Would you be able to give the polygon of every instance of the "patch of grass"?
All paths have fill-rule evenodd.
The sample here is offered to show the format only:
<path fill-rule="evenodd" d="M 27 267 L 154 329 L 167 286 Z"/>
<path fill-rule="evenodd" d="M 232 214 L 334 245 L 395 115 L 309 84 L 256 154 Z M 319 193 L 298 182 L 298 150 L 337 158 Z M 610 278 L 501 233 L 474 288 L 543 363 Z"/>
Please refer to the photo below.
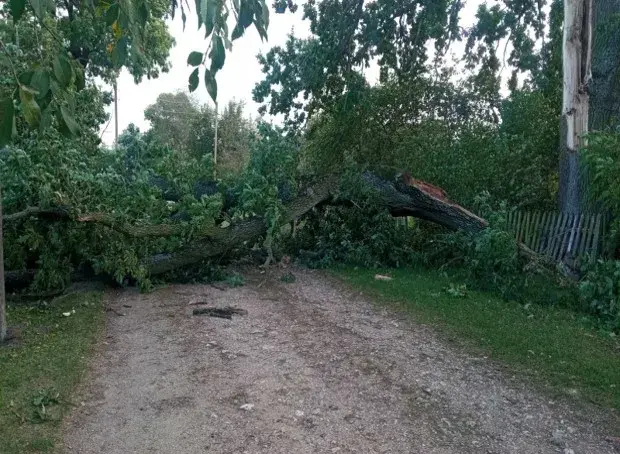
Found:
<path fill-rule="evenodd" d="M 237 287 L 244 286 L 245 284 L 245 280 L 242 275 L 235 273 L 234 273 L 226 277 L 225 282 L 231 287 Z"/>
<path fill-rule="evenodd" d="M 296 276 L 291 272 L 287 272 L 280 277 L 280 281 L 284 283 L 292 283 L 296 282 Z"/>
<path fill-rule="evenodd" d="M 467 298 L 455 298 L 448 289 L 459 289 L 460 282 L 444 274 L 427 270 L 410 269 L 390 270 L 392 281 L 380 281 L 373 279 L 377 270 L 353 269 L 347 268 L 333 271 L 355 288 L 363 289 L 380 301 L 407 310 L 419 321 L 431 324 L 449 338 L 464 341 L 466 346 L 481 350 L 491 358 L 502 362 L 516 375 L 525 376 L 554 394 L 568 395 L 620 410 L 620 341 L 608 332 L 598 331 L 581 315 L 558 306 L 509 302 L 489 293 L 467 290 Z"/>
<path fill-rule="evenodd" d="M 73 400 L 73 392 L 86 372 L 88 356 L 103 327 L 104 313 L 100 293 L 82 293 L 64 297 L 48 305 L 42 304 L 35 306 L 13 306 L 8 308 L 8 325 L 17 328 L 18 338 L 7 345 L 0 346 L 0 452 L 4 454 L 36 452 L 54 452 L 54 447 L 60 436 L 61 419 L 77 402 Z"/>

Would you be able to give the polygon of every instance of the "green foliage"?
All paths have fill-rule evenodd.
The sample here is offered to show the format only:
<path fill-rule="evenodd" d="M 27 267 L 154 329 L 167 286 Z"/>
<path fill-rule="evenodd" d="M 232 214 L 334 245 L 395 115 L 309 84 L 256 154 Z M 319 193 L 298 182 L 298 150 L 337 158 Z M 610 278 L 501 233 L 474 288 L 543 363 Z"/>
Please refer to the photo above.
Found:
<path fill-rule="evenodd" d="M 269 23 L 269 11 L 265 0 L 234 0 L 228 1 L 196 0 L 196 12 L 198 19 L 198 28 L 205 27 L 205 38 L 211 38 L 205 52 L 193 51 L 188 55 L 188 64 L 195 67 L 204 66 L 204 83 L 208 93 L 215 102 L 217 98 L 217 83 L 216 78 L 217 72 L 224 66 L 226 55 L 226 50 L 232 51 L 232 41 L 241 37 L 247 28 L 254 25 L 259 34 L 261 40 L 267 40 L 267 30 Z M 184 26 L 186 19 L 185 8 L 189 8 L 189 4 L 172 0 L 172 18 L 174 16 L 176 9 L 180 7 Z M 192 71 L 189 80 L 190 91 L 194 91 L 197 87 L 197 81 L 199 77 L 199 67 Z M 236 25 L 229 34 L 228 20 L 231 10 L 236 18 Z M 207 68 L 204 55 L 208 56 L 211 64 Z"/>
<path fill-rule="evenodd" d="M 536 264 L 530 262 L 521 255 L 514 234 L 506 227 L 506 209 L 502 203 L 499 207 L 492 205 L 488 192 L 476 198 L 475 210 L 490 221 L 490 226 L 482 232 L 475 234 L 470 234 L 463 232 L 433 232 L 426 228 L 420 230 L 418 234 L 425 237 L 426 241 L 419 241 L 419 255 L 425 265 L 433 268 L 458 270 L 461 277 L 471 284 L 473 288 L 495 292 L 507 300 L 523 301 L 527 299 L 544 305 L 557 304 L 576 309 L 575 295 L 569 287 L 566 291 L 559 289 L 564 283 L 557 277 L 551 276 Z"/>
<path fill-rule="evenodd" d="M 555 206 L 559 139 L 559 111 L 554 110 L 553 102 L 538 92 L 516 91 L 502 105 L 500 126 L 486 121 L 484 111 L 479 109 L 476 99 L 451 82 L 420 77 L 406 84 L 390 83 L 371 88 L 362 86 L 340 98 L 330 109 L 310 122 L 302 151 L 303 171 L 323 173 L 342 170 L 342 163 L 350 161 L 391 178 L 395 173 L 407 170 L 415 177 L 439 186 L 447 192 L 450 198 L 466 206 L 471 206 L 482 191 L 488 191 L 494 200 L 505 200 L 510 206 L 533 209 L 549 209 Z"/>
<path fill-rule="evenodd" d="M 156 77 L 160 70 L 168 71 L 167 55 L 173 43 L 164 23 L 168 8 L 163 0 L 154 0 L 147 5 L 146 0 L 136 0 L 122 4 L 117 3 L 36 1 L 15 0 L 0 12 L 0 66 L 8 77 L 0 79 L 0 97 L 11 97 L 18 108 L 13 109 L 7 104 L 3 104 L 1 115 L 5 122 L 12 122 L 12 118 L 23 118 L 31 129 L 40 128 L 43 132 L 51 123 L 50 119 L 56 116 L 62 131 L 68 135 L 76 135 L 79 131 L 74 116 L 77 101 L 76 94 L 86 86 L 86 75 L 102 77 L 106 82 L 115 79 L 119 71 L 125 66 L 138 82 L 143 76 Z M 1 130 L 0 142 L 7 143 L 20 132 L 6 128 Z"/>
<path fill-rule="evenodd" d="M 374 268 L 382 266 L 402 267 L 415 263 L 417 256 L 414 250 L 415 237 L 410 230 L 396 222 L 387 211 L 377 210 L 374 200 L 376 196 L 375 190 L 364 183 L 352 167 L 343 177 L 341 184 L 341 195 L 343 200 L 352 201 L 353 207 L 348 202 L 343 206 L 328 206 L 313 210 L 307 217 L 295 237 L 288 246 L 291 251 L 301 257 L 307 264 L 317 267 L 326 267 L 341 263 Z"/>
<path fill-rule="evenodd" d="M 620 248 L 620 181 L 618 177 L 620 170 L 620 131 L 592 132 L 588 137 L 587 146 L 583 152 L 588 173 L 590 203 L 600 206 L 611 214 L 612 219 L 609 249 L 614 252 Z"/>
<path fill-rule="evenodd" d="M 582 304 L 592 313 L 601 320 L 607 328 L 620 333 L 620 261 L 615 260 L 598 260 L 583 267 L 584 276 L 579 283 L 579 294 Z"/>
<path fill-rule="evenodd" d="M 444 288 L 445 293 L 455 298 L 466 298 L 468 293 L 467 286 L 466 284 L 458 284 L 450 283 L 449 286 L 445 287 Z"/>
<path fill-rule="evenodd" d="M 208 105 L 199 105 L 185 93 L 160 93 L 155 103 L 146 108 L 145 117 L 151 124 L 151 129 L 144 135 L 143 140 L 154 147 L 166 146 L 172 148 L 177 156 L 182 159 L 187 155 L 199 160 L 213 154 L 215 134 L 215 110 Z M 244 116 L 244 103 L 231 100 L 219 114 L 218 127 L 218 152 L 216 169 L 219 177 L 224 177 L 240 173 L 248 162 L 250 142 L 254 128 L 252 123 Z"/>
<path fill-rule="evenodd" d="M 43 423 L 53 418 L 50 413 L 50 407 L 58 405 L 61 403 L 60 394 L 53 389 L 40 389 L 33 399 L 32 404 L 34 408 L 33 415 L 31 422 L 36 423 Z"/>
<path fill-rule="evenodd" d="M 56 113 L 67 134 L 78 134 L 77 125 L 73 118 L 74 105 L 72 95 L 73 90 L 81 90 L 85 84 L 85 72 L 108 81 L 114 80 L 122 68 L 127 68 L 138 83 L 144 77 L 157 77 L 160 71 L 168 71 L 168 53 L 174 42 L 164 23 L 170 12 L 173 18 L 177 7 L 181 9 L 184 24 L 186 19 L 184 4 L 173 0 L 171 7 L 167 0 L 138 0 L 106 2 L 81 2 L 12 0 L 0 10 L 0 25 L 9 31 L 8 37 L 0 35 L 1 67 L 8 67 L 12 77 L 0 79 L 0 108 L 0 144 L 9 143 L 15 133 L 11 126 L 16 113 L 21 113 L 31 128 L 46 128 L 48 121 L 41 123 L 41 116 L 47 118 Z M 216 74 L 224 66 L 226 50 L 233 50 L 231 41 L 240 37 L 253 23 L 262 39 L 267 39 L 269 12 L 264 0 L 248 0 L 225 2 L 198 0 L 196 6 L 199 28 L 205 25 L 205 38 L 211 37 L 207 52 L 211 66 L 203 71 L 207 91 L 213 99 L 217 98 Z M 39 54 L 34 58 L 29 54 L 21 62 L 17 61 L 14 47 L 21 52 L 16 30 L 17 24 L 32 37 L 21 41 L 32 43 L 31 48 Z M 188 58 L 188 64 L 197 67 L 205 64 L 202 52 L 193 51 Z M 237 23 L 231 35 L 226 24 L 231 10 L 237 18 Z M 192 91 L 198 87 L 198 67 L 190 75 L 189 86 Z M 16 111 L 13 105 L 6 101 L 7 95 L 14 98 L 19 107 Z M 45 99 L 50 88 L 52 94 Z"/>
<path fill-rule="evenodd" d="M 412 247 L 411 233 L 398 226 L 395 220 L 387 213 L 357 208 L 327 207 L 310 215 L 301 229 L 295 242 L 291 246 L 292 251 L 297 254 L 309 265 L 316 267 L 329 267 L 339 263 L 374 268 L 382 266 L 402 267 L 414 263 L 417 257 Z"/>
<path fill-rule="evenodd" d="M 16 270 L 35 267 L 37 271 L 33 290 L 63 289 L 69 280 L 70 272 L 83 265 L 91 266 L 95 272 L 111 274 L 121 283 L 127 275 L 133 277 L 148 287 L 145 261 L 150 255 L 178 249 L 191 240 L 195 231 L 214 224 L 222 209 L 222 196 L 218 193 L 200 197 L 195 194 L 195 184 L 199 181 L 210 181 L 213 173 L 209 155 L 202 162 L 192 158 L 178 160 L 170 149 L 152 149 L 143 144 L 138 137 L 122 137 L 129 147 L 116 150 L 95 150 L 86 134 L 78 143 L 50 130 L 45 137 L 34 135 L 20 140 L 19 147 L 10 147 L 0 158 L 0 176 L 3 180 L 5 213 L 19 212 L 29 206 L 45 208 L 67 205 L 77 215 L 94 212 L 111 214 L 117 223 L 144 225 L 175 222 L 168 218 L 175 212 L 187 213 L 187 221 L 180 221 L 184 227 L 182 235 L 163 239 L 133 238 L 99 225 L 81 225 L 71 222 L 53 223 L 30 219 L 6 225 L 6 268 Z M 164 179 L 172 192 L 178 195 L 176 202 L 165 201 L 163 190 L 152 183 L 154 175 Z M 90 115 L 84 115 L 83 119 L 86 123 Z"/>
<path fill-rule="evenodd" d="M 380 68 L 382 81 L 387 81 L 390 76 L 410 80 L 425 72 L 428 55 L 428 44 L 433 43 L 439 55 L 445 50 L 450 41 L 458 37 L 458 15 L 463 3 L 451 0 L 408 0 L 404 1 L 384 0 L 368 3 L 353 1 L 324 0 L 320 2 L 307 1 L 304 6 L 304 16 L 310 23 L 311 38 L 301 39 L 291 36 L 284 47 L 274 47 L 265 55 L 259 57 L 265 76 L 263 81 L 257 85 L 254 91 L 254 100 L 263 104 L 263 110 L 273 114 L 284 114 L 288 124 L 299 126 L 310 115 L 330 107 L 333 101 L 358 86 L 361 79 L 361 70 L 372 58 L 376 58 Z"/>
<path fill-rule="evenodd" d="M 498 292 L 504 297 L 510 299 L 519 297 L 525 280 L 527 279 L 524 274 L 524 262 L 519 258 L 518 249 L 514 237 L 511 233 L 495 228 L 490 228 L 477 235 L 454 233 L 440 235 L 433 240 L 426 258 L 426 262 L 431 265 L 461 267 L 468 281 L 472 282 L 477 288 Z"/>
<path fill-rule="evenodd" d="M 285 203 L 296 196 L 297 145 L 294 139 L 282 135 L 282 130 L 265 122 L 258 125 L 257 135 L 251 143 L 250 152 L 250 160 L 246 170 L 240 180 L 242 184 L 239 202 L 233 213 L 233 219 L 240 219 L 259 215 L 263 216 L 267 223 L 267 234 L 266 239 L 268 247 L 279 238 L 282 218 L 285 213 Z"/>

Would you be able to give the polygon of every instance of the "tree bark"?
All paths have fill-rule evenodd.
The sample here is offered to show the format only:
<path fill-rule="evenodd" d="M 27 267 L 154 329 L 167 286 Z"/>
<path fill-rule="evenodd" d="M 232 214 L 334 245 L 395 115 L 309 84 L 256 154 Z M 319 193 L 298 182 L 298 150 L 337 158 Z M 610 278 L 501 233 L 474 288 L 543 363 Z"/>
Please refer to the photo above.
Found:
<path fill-rule="evenodd" d="M 561 125 L 560 176 L 559 198 L 560 208 L 563 212 L 579 213 L 582 204 L 581 171 L 580 148 L 585 144 L 583 135 L 588 132 L 589 106 L 589 95 L 588 91 L 591 78 L 592 22 L 592 0 L 564 0 L 563 58 L 563 96 Z"/>
<path fill-rule="evenodd" d="M 620 119 L 620 0 L 599 0 L 594 3 L 593 27 L 594 33 L 592 53 L 592 81 L 590 87 L 590 121 L 589 128 L 593 131 L 598 131 L 619 125 Z"/>
<path fill-rule="evenodd" d="M 2 189 L 0 185 L 0 343 L 4 342 L 7 336 L 6 307 L 5 289 L 4 270 L 3 240 L 3 232 L 2 199 Z"/>

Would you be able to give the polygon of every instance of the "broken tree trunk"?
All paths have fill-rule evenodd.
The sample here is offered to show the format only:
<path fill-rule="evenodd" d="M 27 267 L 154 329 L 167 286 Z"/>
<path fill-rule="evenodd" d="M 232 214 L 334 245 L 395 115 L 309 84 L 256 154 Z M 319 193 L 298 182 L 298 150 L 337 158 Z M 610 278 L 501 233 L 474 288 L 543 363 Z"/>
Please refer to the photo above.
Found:
<path fill-rule="evenodd" d="M 364 182 L 376 191 L 379 208 L 386 208 L 392 216 L 398 217 L 411 216 L 437 223 L 452 230 L 460 230 L 472 233 L 480 232 L 489 225 L 486 221 L 458 205 L 446 200 L 442 200 L 426 192 L 421 185 L 409 185 L 402 181 L 391 182 L 370 172 L 365 172 L 362 177 Z M 199 241 L 181 251 L 170 254 L 154 256 L 151 260 L 149 271 L 151 275 L 161 274 L 180 267 L 196 263 L 207 258 L 217 256 L 258 238 L 266 232 L 265 219 L 257 218 L 236 224 L 226 229 L 221 229 L 217 237 L 212 236 Z M 299 217 L 321 203 L 329 203 L 339 187 L 338 178 L 330 178 L 308 190 L 306 195 L 299 197 L 287 205 L 289 210 L 282 220 L 282 224 L 288 223 Z"/>
<path fill-rule="evenodd" d="M 480 232 L 488 226 L 487 222 L 464 208 L 428 190 L 429 185 L 418 181 L 401 179 L 395 182 L 384 179 L 370 172 L 365 172 L 362 176 L 363 181 L 374 190 L 378 207 L 387 209 L 393 217 L 410 216 L 430 221 L 454 230 L 460 230 L 472 233 Z M 198 239 L 182 250 L 168 254 L 159 254 L 150 258 L 147 266 L 151 275 L 157 275 L 213 257 L 219 256 L 244 245 L 252 243 L 267 232 L 267 222 L 261 217 L 255 217 L 223 228 L 218 226 L 206 228 L 197 233 Z M 66 209 L 41 210 L 35 207 L 4 217 L 5 221 L 15 221 L 32 216 L 53 220 L 63 219 L 80 223 L 98 223 L 133 237 L 157 237 L 174 235 L 182 232 L 184 227 L 180 225 L 168 224 L 143 226 L 117 222 L 112 216 L 102 213 L 96 213 L 74 216 Z M 333 203 L 339 188 L 339 179 L 336 175 L 324 179 L 319 183 L 306 189 L 301 195 L 285 205 L 287 210 L 281 220 L 282 224 L 291 222 L 321 203 Z M 25 276 L 20 273 L 19 280 Z"/>

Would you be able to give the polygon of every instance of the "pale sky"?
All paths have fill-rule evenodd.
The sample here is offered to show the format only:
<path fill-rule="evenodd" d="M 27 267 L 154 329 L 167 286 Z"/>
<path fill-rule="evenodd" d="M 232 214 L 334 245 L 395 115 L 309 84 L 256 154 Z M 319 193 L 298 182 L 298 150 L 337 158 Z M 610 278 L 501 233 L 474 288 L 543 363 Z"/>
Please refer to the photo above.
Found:
<path fill-rule="evenodd" d="M 176 46 L 171 49 L 170 60 L 172 67 L 168 73 L 162 73 L 159 78 L 149 80 L 145 78 L 140 84 L 135 84 L 132 76 L 124 69 L 118 81 L 119 113 L 119 134 L 133 121 L 143 132 L 150 127 L 143 114 L 145 108 L 154 103 L 158 95 L 165 92 L 188 91 L 188 78 L 193 68 L 187 66 L 187 56 L 192 51 L 205 51 L 208 44 L 204 37 L 204 27 L 197 31 L 197 20 L 194 14 L 188 14 L 185 31 L 183 31 L 180 10 L 173 21 L 169 21 L 170 30 L 176 41 Z M 307 37 L 309 33 L 309 24 L 301 20 L 301 7 L 296 13 L 276 14 L 271 10 L 268 32 L 269 42 L 261 42 L 258 32 L 252 27 L 247 30 L 244 36 L 233 42 L 233 52 L 227 52 L 224 68 L 217 73 L 218 93 L 218 101 L 221 107 L 233 99 L 246 101 L 246 114 L 256 117 L 258 105 L 252 101 L 252 90 L 255 84 L 262 79 L 262 74 L 255 55 L 266 52 L 272 47 L 284 44 L 291 30 L 298 37 Z M 204 85 L 201 72 L 201 83 L 193 95 L 200 103 L 212 103 Z M 106 144 L 112 144 L 114 140 L 114 118 L 103 134 L 102 139 Z M 107 110 L 113 115 L 113 103 Z"/>
<path fill-rule="evenodd" d="M 142 132 L 148 130 L 150 126 L 143 114 L 145 108 L 154 103 L 159 94 L 181 90 L 187 92 L 188 78 L 192 70 L 187 64 L 187 56 L 192 51 L 204 52 L 208 44 L 204 37 L 204 28 L 197 30 L 197 19 L 193 13 L 187 15 L 186 27 L 184 32 L 179 10 L 174 20 L 169 21 L 169 27 L 177 45 L 171 49 L 169 60 L 172 67 L 168 73 L 162 73 L 159 78 L 149 80 L 145 78 L 140 84 L 135 84 L 132 76 L 124 70 L 118 81 L 118 114 L 119 134 L 131 123 L 136 124 Z M 263 78 L 256 55 L 267 52 L 271 47 L 284 45 L 289 34 L 293 32 L 295 36 L 302 38 L 309 36 L 309 23 L 302 20 L 302 7 L 295 13 L 276 14 L 271 8 L 268 32 L 269 42 L 261 42 L 258 32 L 252 27 L 246 30 L 245 35 L 234 42 L 232 52 L 227 52 L 224 68 L 217 73 L 218 93 L 218 101 L 221 107 L 231 99 L 243 100 L 246 104 L 246 115 L 257 117 L 257 104 L 252 101 L 252 88 Z M 477 6 L 484 0 L 469 0 L 461 13 L 463 26 L 472 24 Z M 113 103 L 107 110 L 112 114 L 110 124 L 102 126 L 102 141 L 107 144 L 112 144 L 114 139 Z M 212 103 L 204 85 L 201 71 L 201 83 L 192 96 L 200 103 Z M 376 80 L 378 71 L 372 67 L 366 73 L 371 83 Z"/>

